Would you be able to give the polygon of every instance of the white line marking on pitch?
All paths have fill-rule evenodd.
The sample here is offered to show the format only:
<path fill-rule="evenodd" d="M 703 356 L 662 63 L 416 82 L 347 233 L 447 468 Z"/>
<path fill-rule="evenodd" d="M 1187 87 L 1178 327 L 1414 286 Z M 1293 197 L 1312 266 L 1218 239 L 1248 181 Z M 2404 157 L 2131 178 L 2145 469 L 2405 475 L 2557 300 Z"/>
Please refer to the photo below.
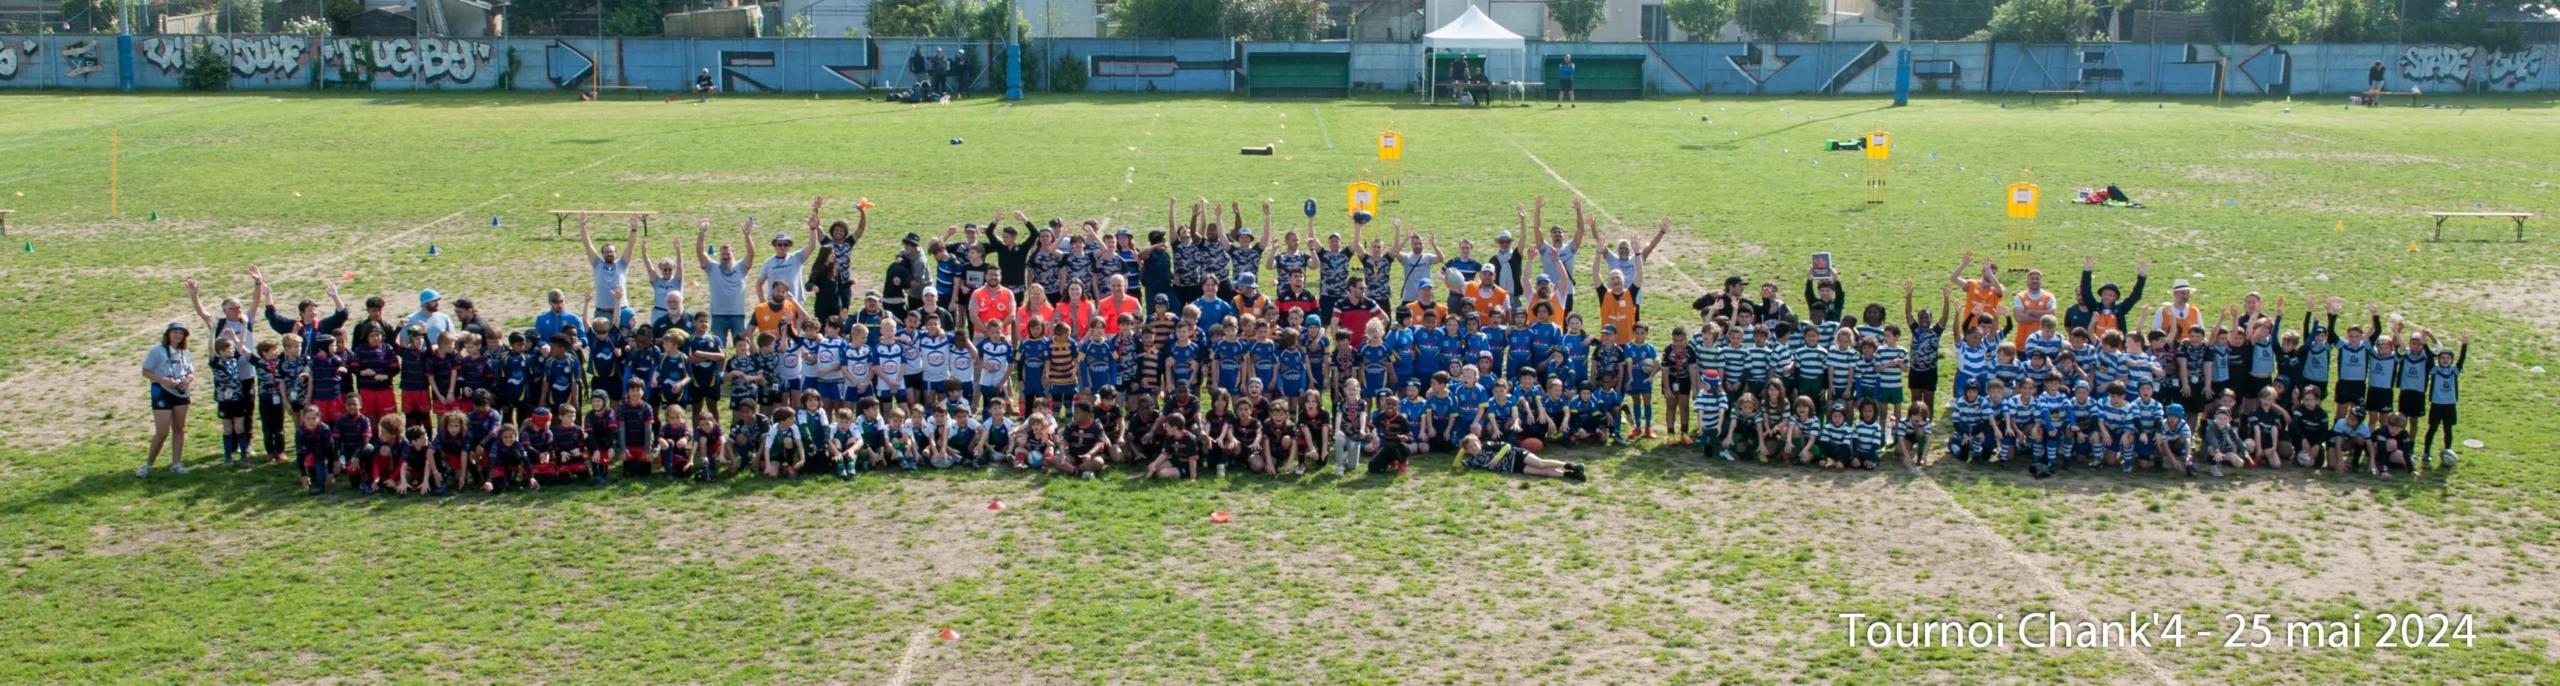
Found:
<path fill-rule="evenodd" d="M 1997 549 L 2017 565 L 2027 571 L 2033 579 L 2058 598 L 2066 610 L 2083 617 L 2093 617 L 2088 607 L 2063 584 L 2014 547 L 2008 538 L 1986 524 L 1942 487 L 1931 476 L 1914 465 L 1904 465 L 1927 490 L 1946 500 L 1948 505 L 1978 532 L 1989 539 Z M 2126 655 L 2146 670 L 2160 683 L 2174 685 L 2179 683 L 2173 674 L 2152 660 L 2146 652 L 2128 645 L 2122 646 Z"/>
<path fill-rule="evenodd" d="M 1329 130 L 1324 119 L 1320 105 L 1311 105 L 1319 124 L 1320 129 L 1328 149 L 1332 149 L 1334 145 L 1333 141 L 1330 139 Z"/>
<path fill-rule="evenodd" d="M 907 644 L 895 670 L 886 683 L 890 686 L 904 686 L 910 681 L 915 660 L 924 647 L 929 646 L 929 640 L 935 632 L 928 628 L 913 634 Z"/>

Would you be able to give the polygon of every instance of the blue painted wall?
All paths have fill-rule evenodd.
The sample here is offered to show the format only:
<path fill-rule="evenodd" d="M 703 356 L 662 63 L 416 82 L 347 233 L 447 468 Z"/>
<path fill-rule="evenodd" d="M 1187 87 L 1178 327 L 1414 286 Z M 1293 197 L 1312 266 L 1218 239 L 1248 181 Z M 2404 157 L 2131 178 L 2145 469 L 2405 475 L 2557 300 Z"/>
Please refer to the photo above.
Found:
<path fill-rule="evenodd" d="M 495 89 L 513 51 L 518 69 L 515 90 L 582 90 L 592 82 L 678 92 L 707 68 L 726 91 L 846 93 L 900 87 L 912 82 L 906 67 L 913 50 L 969 51 L 981 69 L 974 90 L 996 92 L 983 70 L 1002 57 L 995 44 L 947 40 L 889 39 L 308 38 L 296 36 L 137 36 L 132 60 L 138 89 L 177 89 L 188 45 L 207 45 L 233 65 L 234 89 L 312 88 L 320 78 L 335 78 L 348 56 L 371 50 L 376 90 Z M 1913 45 L 1918 92 L 2002 93 L 2077 88 L 2100 94 L 2210 95 L 2221 86 L 2234 95 L 2333 95 L 2365 91 L 2367 68 L 2377 60 L 2387 66 L 2386 90 L 2437 92 L 2560 92 L 2560 45 L 2540 45 L 2518 53 L 2493 53 L 2457 46 L 2370 44 L 2304 45 L 2126 44 L 2036 45 L 1949 42 Z M 1575 43 L 1531 41 L 1521 59 L 1528 66 L 1559 54 L 1646 56 L 1646 79 L 1661 94 L 1880 94 L 1892 91 L 1892 45 L 1877 43 Z M 1420 77 L 1421 47 L 1402 43 L 1261 43 L 1224 40 L 1055 39 L 1034 42 L 1023 54 L 1045 74 L 1070 53 L 1094 92 L 1234 92 L 1246 52 L 1349 52 L 1354 80 L 1401 92 Z M 0 35 L 0 88 L 112 88 L 125 61 L 112 35 Z M 1496 78 L 1512 78 L 1509 57 L 1493 59 Z"/>

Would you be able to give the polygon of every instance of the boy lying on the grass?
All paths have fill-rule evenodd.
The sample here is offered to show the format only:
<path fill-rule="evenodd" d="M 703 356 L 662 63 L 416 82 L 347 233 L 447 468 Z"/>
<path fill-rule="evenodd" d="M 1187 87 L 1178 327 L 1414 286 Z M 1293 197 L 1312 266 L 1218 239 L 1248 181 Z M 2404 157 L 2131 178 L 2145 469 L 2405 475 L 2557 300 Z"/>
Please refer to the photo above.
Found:
<path fill-rule="evenodd" d="M 1542 458 L 1527 450 L 1508 443 L 1486 443 L 1474 434 L 1460 438 L 1458 445 L 1458 463 L 1464 466 L 1506 474 L 1519 474 L 1550 478 L 1565 478 L 1575 481 L 1584 481 L 1587 477 L 1585 465 Z"/>

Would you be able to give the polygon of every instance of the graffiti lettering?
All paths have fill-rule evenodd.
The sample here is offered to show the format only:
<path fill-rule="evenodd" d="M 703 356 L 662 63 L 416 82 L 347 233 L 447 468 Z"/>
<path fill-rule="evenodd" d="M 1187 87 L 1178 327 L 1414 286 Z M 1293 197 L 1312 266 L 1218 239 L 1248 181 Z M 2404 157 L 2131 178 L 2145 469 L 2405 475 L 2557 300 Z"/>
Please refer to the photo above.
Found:
<path fill-rule="evenodd" d="M 146 64 L 165 73 L 175 73 L 183 63 L 185 49 L 189 41 L 181 40 L 167 40 L 157 37 L 145 38 L 141 45 L 141 52 Z"/>
<path fill-rule="evenodd" d="M 64 70 L 63 78 L 74 79 L 84 79 L 88 76 L 103 71 L 97 53 L 98 41 L 94 39 L 80 39 L 63 46 L 61 52 Z"/>
<path fill-rule="evenodd" d="M 4 41 L 0 41 L 0 80 L 13 80 L 19 72 L 19 49 L 10 45 Z M 32 56 L 36 50 L 35 43 L 28 40 L 25 44 L 24 52 Z"/>
<path fill-rule="evenodd" d="M 2470 63 L 2477 50 L 2469 47 L 2435 46 L 2413 46 L 2405 49 L 2398 61 L 2403 77 L 2416 81 L 2448 81 L 2466 84 L 2470 76 Z"/>
<path fill-rule="evenodd" d="M 375 71 L 396 76 L 413 76 L 427 85 L 442 82 L 465 84 L 474 82 L 482 64 L 488 61 L 494 53 L 492 44 L 486 42 L 431 38 L 409 39 L 374 40 L 370 44 Z M 358 50 L 359 42 L 354 39 L 343 39 L 323 47 L 324 59 L 342 59 Z"/>
<path fill-rule="evenodd" d="M 181 69 L 188 50 L 195 46 L 204 46 L 225 59 L 235 74 L 244 77 L 268 76 L 274 78 L 292 78 L 301 71 L 309 44 L 305 37 L 280 35 L 234 38 L 180 39 L 146 38 L 140 47 L 145 63 L 164 73 L 174 73 Z"/>
<path fill-rule="evenodd" d="M 2537 49 L 2517 53 L 2491 53 L 2485 57 L 2483 66 L 2488 84 L 2510 88 L 2537 77 L 2542 61 L 2542 55 Z"/>

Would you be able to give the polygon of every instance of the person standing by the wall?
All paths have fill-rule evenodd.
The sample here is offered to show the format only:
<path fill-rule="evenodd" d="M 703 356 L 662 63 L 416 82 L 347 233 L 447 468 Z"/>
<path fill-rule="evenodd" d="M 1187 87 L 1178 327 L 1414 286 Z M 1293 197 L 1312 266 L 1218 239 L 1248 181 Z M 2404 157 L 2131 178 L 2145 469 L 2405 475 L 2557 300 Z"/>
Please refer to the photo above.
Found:
<path fill-rule="evenodd" d="M 1562 57 L 1558 72 L 1560 78 L 1557 107 L 1565 107 L 1569 105 L 1578 107 L 1575 94 L 1575 79 L 1576 67 L 1572 55 L 1567 54 Z"/>
<path fill-rule="evenodd" d="M 937 94 L 949 93 L 950 60 L 942 48 L 938 48 L 927 61 L 927 70 L 929 75 L 931 90 Z"/>
<path fill-rule="evenodd" d="M 2375 60 L 2371 64 L 2368 70 L 2368 86 L 2369 92 L 2378 93 L 2383 91 L 2385 86 L 2387 73 L 2383 61 Z"/>
<path fill-rule="evenodd" d="M 975 79 L 975 65 L 964 48 L 956 51 L 951 64 L 951 73 L 954 81 L 953 87 L 957 97 L 965 97 L 972 86 Z"/>

